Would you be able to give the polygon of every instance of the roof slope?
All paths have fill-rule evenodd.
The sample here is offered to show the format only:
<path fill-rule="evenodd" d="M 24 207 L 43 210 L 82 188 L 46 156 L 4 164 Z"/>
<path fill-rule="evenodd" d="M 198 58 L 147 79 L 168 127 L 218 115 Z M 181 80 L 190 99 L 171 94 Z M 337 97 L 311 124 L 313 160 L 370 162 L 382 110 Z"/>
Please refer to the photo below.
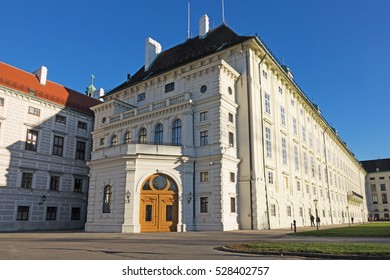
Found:
<path fill-rule="evenodd" d="M 390 158 L 386 159 L 381 159 L 373 160 L 361 161 L 361 163 L 363 167 L 368 173 L 375 172 L 390 171 Z"/>
<path fill-rule="evenodd" d="M 93 112 L 89 108 L 101 103 L 101 101 L 91 98 L 83 94 L 65 87 L 59 84 L 47 80 L 46 85 L 41 85 L 37 77 L 33 74 L 29 73 L 0 61 L 0 84 L 5 86 L 34 96 L 81 112 L 89 115 L 93 115 Z"/>
<path fill-rule="evenodd" d="M 122 84 L 110 91 L 107 95 L 111 94 L 143 81 L 149 78 L 173 69 L 179 66 L 183 65 L 200 58 L 243 42 L 253 37 L 249 36 L 241 36 L 237 34 L 225 25 L 222 25 L 208 32 L 205 36 L 192 38 L 159 54 L 149 69 L 146 72 L 144 66 L 128 80 Z"/>

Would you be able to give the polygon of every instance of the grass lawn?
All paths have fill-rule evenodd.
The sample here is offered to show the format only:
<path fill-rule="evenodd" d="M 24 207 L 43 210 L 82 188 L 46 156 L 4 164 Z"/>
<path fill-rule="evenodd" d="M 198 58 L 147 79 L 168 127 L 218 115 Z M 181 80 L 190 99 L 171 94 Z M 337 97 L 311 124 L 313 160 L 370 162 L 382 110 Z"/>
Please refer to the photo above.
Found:
<path fill-rule="evenodd" d="M 353 256 L 374 257 L 379 257 L 385 259 L 390 259 L 390 244 L 378 244 L 332 243 L 304 243 L 296 242 L 292 243 L 288 242 L 261 242 L 263 243 L 234 244 L 227 246 L 229 249 L 248 252 L 258 252 L 299 253 L 309 253 L 328 254 L 338 256 Z"/>
<path fill-rule="evenodd" d="M 350 227 L 349 226 L 340 228 L 328 229 L 323 229 L 310 231 L 293 233 L 289 235 L 302 236 L 309 236 L 332 237 L 390 237 L 390 222 L 373 222 L 375 223 L 370 223 L 358 225 L 354 225 Z M 296 230 L 299 231 L 299 228 Z"/>
<path fill-rule="evenodd" d="M 386 259 L 390 259 L 390 244 L 374 244 L 352 243 L 325 243 L 315 242 L 311 243 L 297 242 L 262 242 L 260 243 L 234 244 L 227 246 L 230 249 L 239 251 L 252 252 L 305 253 L 312 253 L 327 254 L 337 256 L 350 256 L 373 257 Z M 390 237 L 390 222 L 376 222 L 360 225 L 356 225 L 339 228 L 319 230 L 292 233 L 289 235 L 298 236 L 308 236 L 331 237 Z"/>

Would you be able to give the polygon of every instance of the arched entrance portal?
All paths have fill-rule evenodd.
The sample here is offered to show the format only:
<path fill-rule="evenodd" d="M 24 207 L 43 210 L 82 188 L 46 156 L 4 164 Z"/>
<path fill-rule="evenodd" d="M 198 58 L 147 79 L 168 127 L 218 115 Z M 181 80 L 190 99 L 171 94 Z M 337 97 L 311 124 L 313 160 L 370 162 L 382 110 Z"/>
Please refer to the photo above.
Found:
<path fill-rule="evenodd" d="M 141 192 L 140 215 L 140 220 L 141 232 L 162 232 L 177 231 L 178 204 L 177 201 L 177 186 L 173 179 L 163 174 L 154 174 L 145 180 L 142 186 Z"/>

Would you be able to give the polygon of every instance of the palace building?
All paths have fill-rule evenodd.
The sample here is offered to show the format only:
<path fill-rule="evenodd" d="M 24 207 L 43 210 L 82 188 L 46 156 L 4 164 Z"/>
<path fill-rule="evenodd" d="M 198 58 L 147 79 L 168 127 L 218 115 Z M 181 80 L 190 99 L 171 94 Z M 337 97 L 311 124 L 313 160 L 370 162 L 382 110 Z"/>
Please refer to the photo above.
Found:
<path fill-rule="evenodd" d="M 388 198 L 390 197 L 390 158 L 386 159 L 382 159 L 361 161 L 362 165 L 367 172 L 366 179 L 366 188 L 368 212 L 368 217 L 372 220 L 381 220 L 390 221 L 389 204 Z"/>
<path fill-rule="evenodd" d="M 83 228 L 85 226 L 88 195 L 89 173 L 86 163 L 90 158 L 90 153 L 92 146 L 91 132 L 93 128 L 94 114 L 89 108 L 102 102 L 53 82 L 47 79 L 47 68 L 43 66 L 33 73 L 29 73 L 4 63 L 0 61 L 0 231 L 39 230 Z"/>
<path fill-rule="evenodd" d="M 105 102 L 92 107 L 95 117 L 92 156 L 89 162 L 90 178 L 88 213 L 86 232 L 135 232 L 264 229 L 289 227 L 295 219 L 297 226 L 309 226 L 311 215 L 319 216 L 322 224 L 346 223 L 353 212 L 356 222 L 361 222 L 367 213 L 365 193 L 365 171 L 334 128 L 328 124 L 317 105 L 312 103 L 297 85 L 291 72 L 285 65 L 280 64 L 257 36 L 240 36 L 224 24 L 210 31 L 208 16 L 202 16 L 199 26 L 199 35 L 164 51 L 159 43 L 149 37 L 146 41 L 144 65 L 124 82 L 105 95 Z"/>

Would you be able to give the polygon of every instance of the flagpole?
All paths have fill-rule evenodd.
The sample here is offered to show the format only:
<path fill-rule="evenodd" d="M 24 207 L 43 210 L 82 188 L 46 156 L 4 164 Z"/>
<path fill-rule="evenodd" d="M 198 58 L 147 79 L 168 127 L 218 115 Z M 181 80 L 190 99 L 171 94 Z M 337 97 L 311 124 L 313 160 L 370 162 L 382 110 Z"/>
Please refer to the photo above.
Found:
<path fill-rule="evenodd" d="M 190 0 L 188 0 L 188 32 L 187 39 L 190 39 Z"/>
<path fill-rule="evenodd" d="M 223 25 L 225 22 L 224 7 L 224 0 L 222 0 L 222 19 Z"/>

